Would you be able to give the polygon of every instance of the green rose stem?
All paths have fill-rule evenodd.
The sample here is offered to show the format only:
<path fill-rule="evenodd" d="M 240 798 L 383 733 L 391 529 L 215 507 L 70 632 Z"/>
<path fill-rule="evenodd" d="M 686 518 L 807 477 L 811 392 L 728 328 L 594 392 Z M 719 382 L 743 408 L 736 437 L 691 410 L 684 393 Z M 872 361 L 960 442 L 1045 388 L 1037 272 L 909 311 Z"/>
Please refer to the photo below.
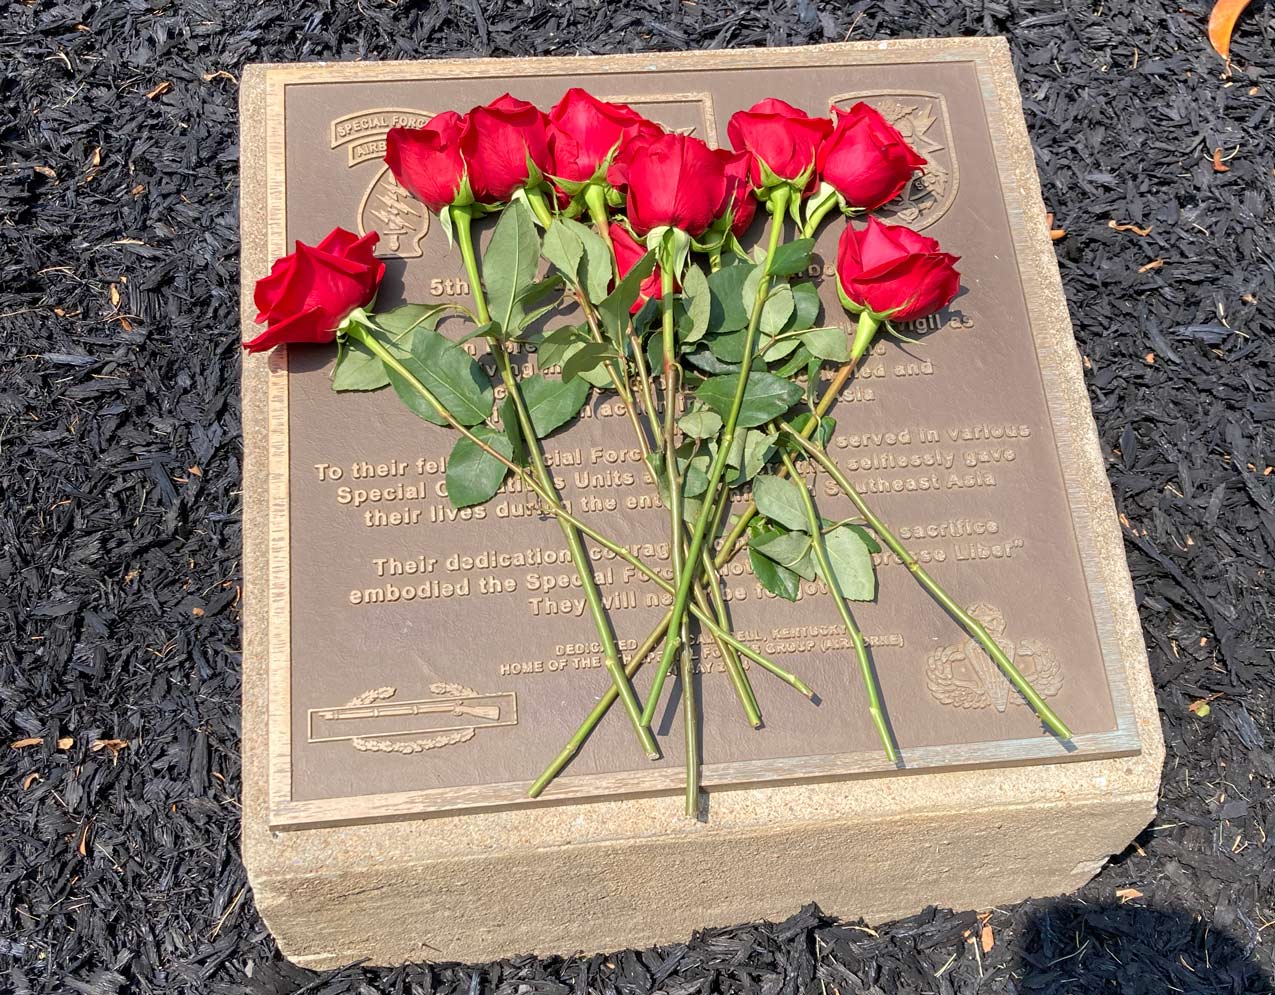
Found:
<path fill-rule="evenodd" d="M 721 627 L 729 629 L 730 621 L 720 586 L 719 567 L 708 545 L 717 534 L 721 517 L 729 501 L 729 489 L 723 489 L 722 500 L 713 508 L 708 534 L 710 538 L 701 553 L 704 581 L 715 617 Z M 760 728 L 762 721 L 759 705 L 747 674 L 734 651 L 719 640 L 718 646 L 732 684 L 750 725 L 754 728 Z M 692 594 L 703 608 L 701 586 L 698 582 L 692 587 Z M 700 514 L 708 514 L 710 509 L 706 506 Z"/>
<path fill-rule="evenodd" d="M 878 324 L 865 312 L 860 318 L 850 359 L 840 367 L 816 406 L 815 413 L 819 419 L 829 410 L 852 375 L 871 341 Z M 735 556 L 740 539 L 757 511 L 755 502 L 750 500 L 729 535 L 719 544 L 717 553 L 712 561 L 714 570 L 721 569 Z M 576 735 L 580 743 L 588 736 L 616 699 L 613 692 L 608 692 L 609 697 L 604 697 L 582 724 Z M 673 615 L 670 609 L 649 636 L 635 659 L 639 661 L 659 644 Z M 807 438 L 813 434 L 818 422 L 812 418 L 799 433 Z M 718 515 L 723 514 L 728 502 L 723 501 L 719 507 Z M 781 468 L 781 475 L 786 472 Z"/>
<path fill-rule="evenodd" d="M 803 228 L 803 236 L 808 238 L 812 237 L 825 217 L 835 208 L 840 207 L 836 195 L 826 199 L 807 220 Z"/>
<path fill-rule="evenodd" d="M 670 519 L 670 547 L 674 576 L 681 577 L 684 570 L 684 506 L 676 443 L 677 396 L 680 368 L 677 358 L 673 307 L 675 288 L 672 252 L 662 253 L 660 258 L 664 404 L 663 408 L 665 471 Z M 679 671 L 683 689 L 684 731 L 686 813 L 689 818 L 698 814 L 699 772 L 692 655 L 690 649 L 688 624 L 683 616 L 678 641 L 680 648 Z M 643 722 L 651 721 L 643 714 Z"/>
<path fill-rule="evenodd" d="M 854 486 L 823 449 L 809 442 L 803 433 L 786 423 L 780 426 L 809 457 L 818 463 L 847 495 L 869 527 L 903 563 L 924 589 L 940 603 L 979 644 L 998 665 L 1007 678 L 1024 697 L 1045 725 L 1062 740 L 1072 739 L 1071 731 L 1042 698 L 994 640 L 982 624 L 956 603 L 916 560 L 884 522 L 873 513 Z"/>
<path fill-rule="evenodd" d="M 834 404 L 873 340 L 881 321 L 869 311 L 863 311 L 859 317 L 851 348 L 849 360 L 841 366 L 819 400 L 814 410 L 815 417 L 809 420 L 800 432 L 807 440 L 813 434 L 820 420 Z M 737 545 L 757 511 L 756 502 L 750 501 L 720 546 L 719 560 L 724 563 L 733 557 Z"/>
<path fill-rule="evenodd" d="M 559 523 L 578 574 L 604 654 L 604 664 L 618 692 L 647 758 L 653 760 L 660 758 L 660 751 L 648 724 L 641 720 L 640 704 L 623 668 L 619 647 L 605 610 L 602 597 L 590 568 L 588 556 L 578 530 L 560 518 Z M 548 470 L 508 353 L 502 342 L 496 341 L 492 350 L 502 379 L 515 410 L 536 477 L 544 490 L 558 497 L 552 478 Z M 472 236 L 472 208 L 455 208 L 452 215 L 458 242 L 471 286 L 480 324 L 489 323 L 490 316 L 483 291 Z"/>
<path fill-rule="evenodd" d="M 755 729 L 761 725 L 760 712 L 747 677 L 734 650 L 720 639 L 714 637 L 748 721 Z M 602 364 L 623 402 L 637 443 L 645 462 L 651 451 L 628 380 L 628 366 L 622 354 L 618 373 L 609 362 Z M 619 266 L 611 237 L 604 192 L 600 186 L 591 185 L 585 190 L 591 218 L 610 251 L 613 272 L 619 280 Z M 628 334 L 639 369 L 641 387 L 647 408 L 651 434 L 661 446 L 663 437 L 654 413 L 654 402 L 642 349 L 630 322 Z M 710 579 L 711 604 L 698 582 L 692 593 L 700 609 L 713 611 L 719 626 L 729 629 L 729 620 L 720 591 Z M 579 280 L 573 280 L 572 284 L 594 339 L 601 344 L 605 341 L 596 311 Z M 546 228 L 553 223 L 553 216 L 541 193 L 529 191 L 529 200 L 537 217 Z M 709 552 L 705 549 L 703 558 L 706 570 L 712 570 Z"/>
<path fill-rule="evenodd" d="M 591 182 L 585 189 L 585 201 L 591 221 L 610 251 L 613 273 L 617 286 L 622 277 L 611 233 L 605 192 L 602 186 Z M 633 360 L 638 370 L 638 381 L 651 425 L 656 447 L 663 446 L 662 436 L 655 415 L 656 408 L 651 379 L 640 339 L 630 321 L 628 325 L 628 339 L 633 352 Z"/>
<path fill-rule="evenodd" d="M 804 482 L 799 476 L 790 455 L 781 449 L 782 461 L 789 475 L 798 486 L 809 526 L 814 555 L 853 645 L 854 653 L 860 669 L 868 699 L 868 710 L 888 760 L 897 764 L 898 754 L 893 737 L 886 721 L 877 678 L 868 654 L 865 639 L 850 610 L 834 571 L 828 554 L 820 520 L 809 492 Z"/>
<path fill-rule="evenodd" d="M 694 664 L 684 621 L 680 668 L 680 678 L 682 690 L 682 705 L 686 775 L 685 782 L 685 816 L 695 820 L 699 813 L 700 777 L 700 759 L 698 717 L 693 678 Z"/>
<path fill-rule="evenodd" d="M 761 726 L 760 711 L 747 676 L 734 649 L 714 635 L 714 640 L 723 659 L 748 721 L 755 729 Z M 703 611 L 712 610 L 718 625 L 729 630 L 729 618 L 717 581 L 716 570 L 707 547 L 701 554 L 708 582 L 705 586 L 697 582 L 692 591 L 692 596 Z M 645 462 L 649 465 L 650 445 L 642 426 L 632 394 L 608 365 L 607 374 L 611 377 L 624 404 L 637 444 Z M 597 341 L 602 341 L 601 331 L 597 326 L 597 317 L 582 288 L 579 288 L 580 302 Z M 651 414 L 650 423 L 654 437 L 663 439 L 655 419 Z M 704 589 L 706 585 L 708 590 L 707 597 Z"/>
<path fill-rule="evenodd" d="M 343 330 L 346 335 L 365 345 L 373 354 L 402 378 L 454 429 L 479 449 L 510 471 L 544 502 L 546 512 L 564 521 L 638 571 L 668 594 L 673 595 L 676 589 L 672 583 L 623 546 L 611 540 L 568 510 L 553 489 L 545 487 L 527 471 L 474 434 L 469 428 L 460 423 L 441 401 L 404 366 L 373 333 L 389 333 L 375 324 L 373 318 L 365 313 L 353 312 Z M 719 627 L 710 614 L 692 605 L 688 610 L 712 632 L 719 635 L 736 651 L 794 688 L 808 698 L 813 698 L 814 692 L 800 679 Z M 613 687 L 608 694 L 619 693 Z"/>
<path fill-rule="evenodd" d="M 675 593 L 674 585 L 622 546 L 611 541 L 568 511 L 551 489 L 546 489 L 533 476 L 478 437 L 458 420 L 388 349 L 374 333 L 381 330 L 366 313 L 355 312 L 343 328 L 348 336 L 364 345 L 415 390 L 449 425 L 482 451 L 514 473 L 521 482 L 540 497 L 549 513 L 571 525 L 641 573 L 671 596 Z M 619 696 L 619 690 L 613 683 L 563 751 L 529 789 L 530 797 L 538 797 L 553 778 L 564 768 Z M 688 609 L 716 637 L 720 638 L 738 653 L 774 675 L 808 698 L 814 698 L 814 692 L 798 677 L 786 671 L 762 654 L 752 649 L 718 626 L 710 614 L 693 605 Z M 666 623 L 650 635 L 624 669 L 626 678 L 631 678 L 663 637 Z"/>
<path fill-rule="evenodd" d="M 755 729 L 761 726 L 760 711 L 748 678 L 734 651 L 729 645 L 714 637 L 748 721 Z M 651 434 L 657 447 L 664 448 L 664 433 L 659 426 L 651 383 L 641 342 L 630 321 L 628 325 L 628 336 L 638 370 L 638 380 L 647 414 Z M 591 182 L 585 189 L 585 200 L 591 221 L 610 251 L 613 273 L 617 283 L 620 279 L 619 264 L 610 230 L 610 222 L 604 189 L 599 185 Z M 709 601 L 705 599 L 703 587 L 697 583 L 691 594 L 702 609 L 712 608 L 718 624 L 729 629 L 729 620 L 717 581 L 709 550 L 705 549 L 702 557 L 708 578 Z M 645 460 L 651 454 L 647 439 L 638 418 L 631 391 L 619 388 L 619 382 L 608 368 L 608 373 L 616 384 L 626 408 L 637 442 Z M 596 313 L 582 288 L 577 285 L 577 293 L 595 341 L 604 342 Z"/>
<path fill-rule="evenodd" d="M 770 236 L 762 275 L 759 281 L 745 338 L 740 370 L 734 398 L 723 428 L 718 450 L 710 466 L 706 493 L 715 499 L 725 471 L 746 391 L 762 313 L 770 288 L 770 268 L 781 237 L 791 192 L 787 185 L 776 189 L 769 200 L 772 213 Z M 685 565 L 680 575 L 664 649 L 642 717 L 648 727 L 654 716 L 665 679 L 673 663 L 680 640 L 678 636 L 686 610 L 691 586 L 695 578 L 706 536 L 709 516 L 701 514 L 697 519 Z"/>

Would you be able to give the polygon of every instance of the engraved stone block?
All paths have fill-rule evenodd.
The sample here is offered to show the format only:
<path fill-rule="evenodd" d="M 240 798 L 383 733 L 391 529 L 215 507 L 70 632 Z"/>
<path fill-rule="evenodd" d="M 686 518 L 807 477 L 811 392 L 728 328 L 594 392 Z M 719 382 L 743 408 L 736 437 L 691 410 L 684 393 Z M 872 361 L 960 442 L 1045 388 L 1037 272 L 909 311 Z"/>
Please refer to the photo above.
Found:
<path fill-rule="evenodd" d="M 329 383 L 335 349 L 284 349 L 244 360 L 245 492 L 244 854 L 259 907 L 288 956 L 310 965 L 602 950 L 678 939 L 703 926 L 785 915 L 812 899 L 829 912 L 880 920 L 934 903 L 973 908 L 1077 887 L 1142 827 L 1153 812 L 1163 747 L 1128 572 L 1052 250 L 1009 55 L 999 39 L 844 44 L 770 51 L 560 59 L 251 67 L 242 88 L 244 322 L 254 281 L 298 239 L 313 243 L 335 225 L 379 233 L 389 272 L 378 304 L 464 300 L 470 289 L 440 227 L 394 180 L 381 160 L 386 130 L 511 92 L 547 107 L 572 85 L 633 105 L 663 124 L 718 143 L 732 112 L 774 95 L 816 113 L 865 99 L 894 122 L 931 164 L 886 211 L 963 256 L 964 293 L 907 343 L 878 343 L 837 404 L 831 454 L 948 590 L 968 606 L 1077 733 L 1069 747 L 1049 736 L 992 663 L 886 553 L 879 556 L 880 598 L 860 611 L 905 765 L 896 770 L 881 757 L 845 636 L 827 599 L 777 600 L 762 590 L 741 556 L 724 574 L 732 616 L 739 635 L 789 665 L 819 692 L 815 705 L 757 674 L 765 729 L 746 726 L 712 643 L 697 646 L 705 722 L 706 823 L 681 818 L 679 737 L 666 714 L 657 728 L 666 759 L 645 761 L 617 713 L 539 801 L 525 790 L 609 684 L 560 531 L 513 482 L 488 505 L 455 511 L 442 486 L 451 437 L 409 413 L 389 391 L 335 395 Z M 650 562 L 666 565 L 665 522 L 612 394 L 550 441 L 550 463 L 568 501 Z M 599 554 L 594 566 L 623 646 L 631 650 L 665 611 L 667 598 L 618 559 Z M 847 322 L 830 279 L 839 225 L 825 226 L 813 260 L 828 323 Z M 825 518 L 846 517 L 849 503 L 822 488 L 816 495 Z"/>

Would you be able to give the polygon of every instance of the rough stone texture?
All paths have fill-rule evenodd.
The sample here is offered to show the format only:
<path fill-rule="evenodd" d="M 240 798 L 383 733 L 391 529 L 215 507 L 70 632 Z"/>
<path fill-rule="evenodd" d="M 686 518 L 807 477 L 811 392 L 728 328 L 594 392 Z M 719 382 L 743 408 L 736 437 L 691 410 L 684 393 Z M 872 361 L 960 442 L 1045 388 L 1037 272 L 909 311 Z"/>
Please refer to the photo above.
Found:
<path fill-rule="evenodd" d="M 415 960 L 486 960 L 522 953 L 590 952 L 679 940 L 701 927 L 785 916 L 813 900 L 827 913 L 881 921 L 914 912 L 926 905 L 980 908 L 1077 889 L 1146 824 L 1154 812 L 1163 751 L 1156 706 L 1108 483 L 1099 469 L 1082 485 L 1104 512 L 1095 523 L 1144 752 L 1133 758 L 1043 766 L 805 784 L 714 793 L 706 825 L 686 822 L 679 797 L 642 798 L 387 824 L 275 834 L 267 829 L 265 766 L 265 542 L 253 540 L 265 522 L 265 360 L 255 357 L 244 362 L 245 521 L 244 766 L 244 856 L 258 907 L 285 954 L 306 967 L 328 967 L 363 958 L 375 964 Z M 1019 121 L 1012 124 L 1023 151 L 1015 171 L 1032 204 L 1040 199 L 1028 146 Z M 1077 362 L 1064 386 L 1072 403 L 1087 405 Z M 268 263 L 246 252 L 243 262 L 246 290 Z M 1101 468 L 1096 434 L 1088 421 L 1085 437 L 1076 441 Z M 1013 74 L 1005 61 L 996 87 L 1018 99 Z M 245 175 L 244 201 L 259 195 Z M 1033 222 L 1044 240 L 1043 209 Z M 1066 322 L 1065 312 L 1045 319 Z"/>

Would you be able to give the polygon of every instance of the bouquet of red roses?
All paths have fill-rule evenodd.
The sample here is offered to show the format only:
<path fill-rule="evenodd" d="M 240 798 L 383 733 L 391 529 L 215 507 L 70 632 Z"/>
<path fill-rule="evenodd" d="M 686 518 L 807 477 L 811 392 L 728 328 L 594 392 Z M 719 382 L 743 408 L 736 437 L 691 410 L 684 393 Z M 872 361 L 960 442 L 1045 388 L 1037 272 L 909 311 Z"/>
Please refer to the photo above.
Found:
<path fill-rule="evenodd" d="M 976 618 L 949 596 L 870 507 L 824 448 L 833 428 L 830 409 L 877 335 L 942 310 L 960 290 L 956 261 L 932 239 L 875 217 L 927 164 L 882 116 L 863 102 L 825 119 L 769 98 L 729 119 L 730 151 L 664 129 L 629 108 L 573 88 L 547 113 L 508 94 L 465 114 L 442 112 L 421 128 L 389 131 L 385 159 L 398 182 L 439 218 L 464 262 L 474 297 L 467 339 L 485 339 L 495 361 L 500 392 L 461 344 L 437 330 L 448 305 L 372 311 L 384 267 L 373 255 L 376 233 L 359 238 L 341 229 L 279 261 L 255 290 L 264 332 L 244 345 L 256 351 L 281 343 L 337 342 L 336 390 L 393 389 L 413 413 L 458 432 L 446 469 L 447 497 L 458 508 L 490 501 L 512 474 L 540 510 L 556 517 L 564 533 L 600 642 L 612 686 L 529 793 L 537 797 L 571 759 L 616 700 L 621 701 L 642 750 L 653 760 L 660 754 L 650 727 L 670 671 L 678 669 L 685 722 L 688 815 L 697 814 L 699 755 L 691 629 L 696 625 L 717 645 L 744 715 L 755 728 L 762 722 L 744 659 L 811 697 L 804 681 L 732 634 L 719 572 L 745 548 L 756 579 L 772 594 L 795 601 L 810 581 L 832 601 L 848 635 L 885 756 L 898 763 L 898 753 L 853 604 L 876 597 L 873 557 L 884 545 L 992 658 L 1052 732 L 1067 739 L 1070 733 Z M 642 560 L 564 504 L 547 466 L 541 440 L 575 418 L 596 390 L 617 393 L 667 515 L 672 572 Z M 642 645 L 624 660 L 589 563 L 586 540 L 603 546 L 668 593 L 672 607 Z M 820 322 L 821 302 L 808 274 L 816 231 L 833 214 L 848 216 L 838 244 L 835 275 L 840 300 L 853 323 Z M 805 479 L 824 473 L 853 502 L 858 518 L 834 523 L 821 518 Z M 751 254 L 740 241 L 761 207 L 769 216 L 767 238 Z M 482 258 L 475 248 L 474 220 L 499 214 Z M 650 658 L 656 670 L 644 703 L 631 678 Z M 534 346 L 539 372 L 521 374 L 510 353 Z"/>

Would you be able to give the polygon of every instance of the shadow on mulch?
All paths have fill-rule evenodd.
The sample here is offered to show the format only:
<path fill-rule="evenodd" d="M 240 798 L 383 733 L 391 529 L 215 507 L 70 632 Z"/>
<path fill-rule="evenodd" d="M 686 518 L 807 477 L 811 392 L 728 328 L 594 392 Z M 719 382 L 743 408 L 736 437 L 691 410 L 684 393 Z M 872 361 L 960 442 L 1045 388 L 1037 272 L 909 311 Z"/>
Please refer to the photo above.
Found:
<path fill-rule="evenodd" d="M 1244 995 L 1275 991 L 1275 982 L 1232 936 L 1201 923 L 1199 917 L 1176 911 L 1120 905 L 1089 905 L 1070 898 L 1046 903 L 1025 923 L 1016 965 L 1008 968 L 1009 977 L 1017 978 L 1020 992 L 1043 993 L 1113 992 L 1122 995 L 1159 995 L 1172 991 Z"/>
<path fill-rule="evenodd" d="M 557 995 L 665 993 L 756 993 L 760 995 L 882 995 L 973 992 L 1012 995 L 1165 995 L 1176 991 L 1196 995 L 1258 995 L 1275 991 L 1275 983 L 1238 939 L 1186 912 L 1142 906 L 1130 901 L 1091 904 L 1076 899 L 1043 900 L 983 917 L 933 910 L 874 929 L 829 920 L 813 904 L 782 923 L 763 923 L 699 933 L 688 944 L 575 959 L 523 957 L 486 965 L 409 965 L 386 971 L 351 967 L 319 975 L 278 962 L 268 964 L 249 990 L 255 995 L 371 995 L 375 992 L 434 993 L 441 995 Z"/>

